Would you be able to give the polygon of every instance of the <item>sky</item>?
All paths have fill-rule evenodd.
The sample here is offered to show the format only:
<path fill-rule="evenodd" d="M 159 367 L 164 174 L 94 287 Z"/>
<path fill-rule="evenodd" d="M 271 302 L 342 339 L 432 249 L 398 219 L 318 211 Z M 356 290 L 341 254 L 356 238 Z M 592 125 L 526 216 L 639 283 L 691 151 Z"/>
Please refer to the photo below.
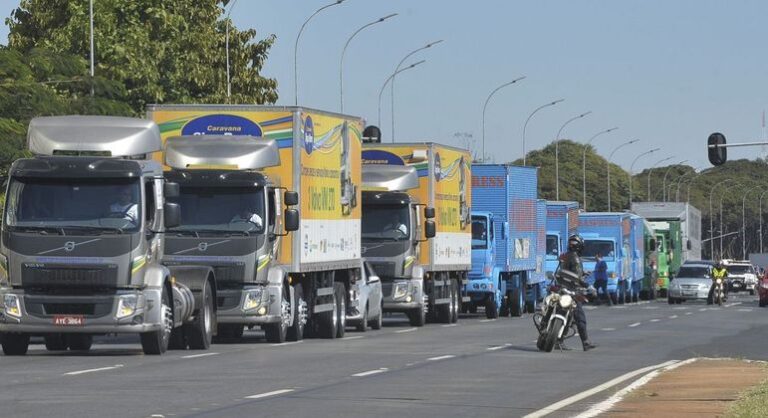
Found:
<path fill-rule="evenodd" d="M 617 151 L 612 161 L 628 168 L 638 155 L 657 146 L 662 150 L 637 160 L 635 173 L 671 156 L 670 163 L 685 160 L 694 167 L 708 167 L 705 144 L 710 132 L 722 131 L 730 142 L 762 138 L 761 114 L 768 105 L 768 57 L 764 45 L 768 32 L 768 2 L 761 0 L 633 0 L 473 0 L 350 0 L 325 10 L 309 23 L 301 38 L 298 55 L 299 104 L 331 111 L 340 111 L 339 72 L 342 47 L 352 33 L 365 24 L 394 12 L 399 15 L 361 31 L 349 45 L 344 63 L 344 113 L 365 117 L 369 124 L 377 124 L 378 95 L 382 85 L 405 55 L 433 40 L 445 41 L 412 57 L 406 64 L 426 59 L 424 63 L 397 76 L 395 99 L 395 138 L 397 142 L 427 140 L 462 146 L 455 133 L 469 133 L 476 151 L 482 148 L 482 107 L 491 90 L 522 75 L 527 78 L 494 94 L 486 111 L 485 152 L 498 163 L 521 158 L 523 123 L 535 108 L 562 97 L 564 102 L 541 110 L 529 122 L 526 132 L 527 151 L 552 143 L 562 124 L 587 110 L 593 113 L 566 126 L 561 137 L 584 142 L 601 130 L 618 126 L 616 131 L 598 137 L 594 143 L 599 153 L 607 157 L 616 146 L 633 138 L 641 141 Z M 238 0 L 231 15 L 238 29 L 255 28 L 260 36 L 277 35 L 262 75 L 278 79 L 281 106 L 294 104 L 293 67 L 294 42 L 302 22 L 317 9 L 332 0 Z M 382 96 L 382 128 L 384 140 L 392 139 L 389 87 Z M 729 159 L 762 157 L 768 149 L 740 148 L 729 150 Z M 0 15 L 9 17 L 18 0 L 0 0 Z M 1 25 L 0 42 L 7 43 L 8 27 Z"/>

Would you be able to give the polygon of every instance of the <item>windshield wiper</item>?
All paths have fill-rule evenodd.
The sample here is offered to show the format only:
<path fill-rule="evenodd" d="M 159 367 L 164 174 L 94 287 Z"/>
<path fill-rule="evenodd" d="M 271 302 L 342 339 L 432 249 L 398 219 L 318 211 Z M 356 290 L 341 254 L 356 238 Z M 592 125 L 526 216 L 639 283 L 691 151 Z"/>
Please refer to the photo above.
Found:
<path fill-rule="evenodd" d="M 13 231 L 21 232 L 26 233 L 38 233 L 42 235 L 47 235 L 51 232 L 55 232 L 59 235 L 66 235 L 63 228 L 59 227 L 45 227 L 25 226 L 21 227 L 17 226 L 13 227 Z"/>
<path fill-rule="evenodd" d="M 196 229 L 192 230 L 174 230 L 170 232 L 176 233 L 180 236 L 185 235 L 193 235 L 197 238 L 200 238 L 200 234 L 207 234 L 222 235 L 226 237 L 231 236 L 237 235 L 246 236 L 246 237 L 252 235 L 247 231 L 232 231 L 216 229 Z"/>
<path fill-rule="evenodd" d="M 61 228 L 63 233 L 64 228 L 72 230 L 81 231 L 91 231 L 100 233 L 104 233 L 109 232 L 119 234 L 123 234 L 123 229 L 118 227 L 104 227 L 81 225 L 83 226 L 69 226 Z"/>

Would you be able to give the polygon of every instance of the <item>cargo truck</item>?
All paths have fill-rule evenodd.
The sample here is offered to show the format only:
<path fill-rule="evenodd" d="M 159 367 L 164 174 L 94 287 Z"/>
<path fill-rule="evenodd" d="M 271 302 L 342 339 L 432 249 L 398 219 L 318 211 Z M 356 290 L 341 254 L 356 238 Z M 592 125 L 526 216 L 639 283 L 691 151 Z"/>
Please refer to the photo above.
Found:
<path fill-rule="evenodd" d="M 608 291 L 613 303 L 623 304 L 629 294 L 631 300 L 634 242 L 631 238 L 631 217 L 630 213 L 605 212 L 584 212 L 579 214 L 579 227 L 578 231 L 584 240 L 585 246 L 582 255 L 584 270 L 592 272 L 588 279 L 589 284 L 594 284 L 595 254 L 600 253 L 607 265 L 608 281 Z"/>
<path fill-rule="evenodd" d="M 10 168 L 0 253 L 0 334 L 5 355 L 22 355 L 27 352 L 30 336 L 43 336 L 47 350 L 89 350 L 94 334 L 139 334 L 144 354 L 162 354 L 172 341 L 183 341 L 184 348 L 203 349 L 208 347 L 215 332 L 217 285 L 211 267 L 178 265 L 172 268 L 162 265 L 167 229 L 176 227 L 180 219 L 179 205 L 166 201 L 179 195 L 178 184 L 164 180 L 161 165 L 148 157 L 162 148 L 158 126 L 149 120 L 94 116 L 63 116 L 32 119 L 28 132 L 28 146 L 34 157 L 17 160 Z"/>
<path fill-rule="evenodd" d="M 536 276 L 538 255 L 537 178 L 537 168 L 497 164 L 472 164 L 472 267 L 465 291 L 471 297 L 466 309 L 473 311 L 478 306 L 484 306 L 487 318 L 496 318 L 501 314 L 522 315 L 527 303 L 532 310 L 543 295 L 540 285 L 544 282 L 544 275 Z"/>
<path fill-rule="evenodd" d="M 658 288 L 658 263 L 659 259 L 658 255 L 657 242 L 655 232 L 648 221 L 643 218 L 643 237 L 645 257 L 644 258 L 644 271 L 642 288 L 640 294 L 640 298 L 644 300 L 655 300 L 659 293 Z"/>
<path fill-rule="evenodd" d="M 579 206 L 577 202 L 565 201 L 547 201 L 546 206 L 546 245 L 545 270 L 548 276 L 554 273 L 558 266 L 560 254 L 567 252 L 567 243 L 568 237 L 578 232 L 579 218 Z"/>
<path fill-rule="evenodd" d="M 701 215 L 699 210 L 688 203 L 682 202 L 632 202 L 631 211 L 647 220 L 656 233 L 658 258 L 658 287 L 660 296 L 666 296 L 670 278 L 674 277 L 683 263 L 687 260 L 701 260 Z"/>
<path fill-rule="evenodd" d="M 301 218 L 296 231 L 284 236 L 278 233 L 261 233 L 254 237 L 198 240 L 189 236 L 179 237 L 178 246 L 167 263 L 187 262 L 184 257 L 195 257 L 227 273 L 222 295 L 217 300 L 221 313 L 222 337 L 239 337 L 243 326 L 262 326 L 271 341 L 300 340 L 306 333 L 328 338 L 342 337 L 345 331 L 347 310 L 354 309 L 354 286 L 361 277 L 360 234 L 361 135 L 363 122 L 360 118 L 299 107 L 240 105 L 155 105 L 148 108 L 148 115 L 159 124 L 164 139 L 175 136 L 248 135 L 274 141 L 279 151 L 279 164 L 264 167 L 263 174 L 268 181 L 264 197 L 276 213 L 267 215 L 267 219 L 277 219 L 280 193 L 267 193 L 270 188 L 296 192 L 296 196 L 285 195 L 283 204 L 296 204 Z M 213 170 L 234 169 L 234 163 L 223 161 L 209 166 Z M 210 186 L 199 190 L 201 200 L 215 192 Z M 235 173 L 228 176 L 234 182 L 252 175 Z M 229 240 L 221 251 L 210 245 Z M 229 203 L 222 199 L 222 215 Z M 224 187 L 227 180 L 215 180 Z M 242 247 L 231 243 L 240 239 Z M 199 197 L 187 195 L 192 201 Z M 195 193 L 192 183 L 189 193 Z M 182 244 L 183 239 L 193 245 Z"/>
<path fill-rule="evenodd" d="M 630 217 L 631 229 L 631 244 L 632 272 L 631 277 L 627 279 L 627 285 L 629 292 L 625 293 L 625 303 L 638 302 L 643 287 L 646 265 L 645 230 L 645 225 L 646 221 L 640 216 L 632 214 Z"/>
<path fill-rule="evenodd" d="M 447 323 L 456 322 L 462 302 L 469 302 L 463 291 L 471 265 L 471 223 L 470 212 L 471 190 L 470 156 L 468 151 L 433 143 L 414 143 L 380 144 L 377 137 L 371 136 L 371 142 L 363 145 L 363 184 L 362 253 L 381 278 L 384 297 L 384 312 L 404 312 L 413 326 L 423 326 L 427 319 Z"/>

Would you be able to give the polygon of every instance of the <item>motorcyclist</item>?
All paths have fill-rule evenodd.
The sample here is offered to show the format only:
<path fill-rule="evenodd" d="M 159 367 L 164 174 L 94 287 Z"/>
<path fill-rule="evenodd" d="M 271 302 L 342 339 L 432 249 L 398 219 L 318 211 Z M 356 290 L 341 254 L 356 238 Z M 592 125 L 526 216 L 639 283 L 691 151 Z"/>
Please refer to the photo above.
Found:
<path fill-rule="evenodd" d="M 709 291 L 707 300 L 707 304 L 710 305 L 714 302 L 713 297 L 717 279 L 721 279 L 723 287 L 723 292 L 727 295 L 728 284 L 727 283 L 728 273 L 726 269 L 722 260 L 719 260 L 715 266 L 712 271 L 712 283 Z"/>
<path fill-rule="evenodd" d="M 584 246 L 583 238 L 577 234 L 573 234 L 568 239 L 568 251 L 560 257 L 560 269 L 567 270 L 575 273 L 576 277 L 582 278 L 584 274 L 583 265 L 580 256 Z M 587 331 L 587 321 L 585 313 L 582 307 L 582 301 L 575 297 L 576 303 L 576 308 L 574 312 L 574 318 L 579 335 L 582 342 L 583 350 L 587 351 L 597 347 L 597 346 L 589 341 Z M 580 286 L 586 288 L 587 284 L 581 280 Z M 562 340 L 559 347 L 564 348 Z"/>

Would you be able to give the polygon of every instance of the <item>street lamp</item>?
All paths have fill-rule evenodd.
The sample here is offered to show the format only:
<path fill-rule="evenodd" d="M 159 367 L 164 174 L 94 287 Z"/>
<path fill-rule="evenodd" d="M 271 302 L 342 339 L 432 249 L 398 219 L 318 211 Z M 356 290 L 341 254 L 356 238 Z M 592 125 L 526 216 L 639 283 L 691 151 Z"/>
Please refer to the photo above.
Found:
<path fill-rule="evenodd" d="M 586 152 L 589 147 L 594 139 L 603 134 L 611 132 L 618 129 L 618 127 L 614 127 L 599 132 L 592 136 L 584 146 L 583 153 L 583 162 L 582 166 L 583 170 L 583 208 L 586 212 L 587 209 L 586 178 Z"/>
<path fill-rule="evenodd" d="M 608 205 L 608 212 L 612 211 L 611 202 L 611 191 L 610 170 L 611 160 L 614 153 L 623 147 L 637 142 L 639 141 L 639 139 L 635 139 L 618 145 L 609 155 L 607 162 L 607 187 L 608 197 L 607 201 Z"/>
<path fill-rule="evenodd" d="M 701 171 L 691 178 L 691 179 L 688 183 L 688 185 L 686 191 L 686 202 L 690 202 L 690 190 L 693 183 L 702 175 L 707 173 L 707 171 Z"/>
<path fill-rule="evenodd" d="M 710 230 L 710 257 L 713 261 L 715 259 L 714 255 L 714 251 L 713 216 L 712 202 L 713 194 L 717 187 L 728 182 L 733 181 L 730 177 L 715 184 L 710 190 L 709 203 Z M 689 185 L 689 191 L 690 189 L 690 183 Z"/>
<path fill-rule="evenodd" d="M 331 3 L 319 8 L 311 15 L 306 19 L 300 28 L 295 41 L 294 50 L 294 76 L 295 98 L 295 105 L 298 106 L 298 81 L 297 60 L 298 46 L 301 35 L 309 21 L 322 11 L 330 7 L 335 6 L 341 4 L 344 0 L 336 0 L 335 2 Z"/>
<path fill-rule="evenodd" d="M 632 185 L 633 181 L 632 174 L 634 165 L 638 159 L 646 155 L 648 155 L 660 150 L 660 148 L 655 148 L 640 154 L 634 159 L 630 166 L 628 174 L 629 186 L 629 202 L 628 209 L 630 209 L 632 201 Z"/>
<path fill-rule="evenodd" d="M 523 76 L 503 84 L 494 89 L 488 96 L 484 104 L 482 114 L 482 159 L 484 163 L 486 155 L 485 150 L 485 115 L 487 106 L 490 100 L 494 94 L 503 88 L 514 84 L 526 78 L 527 77 Z"/>
<path fill-rule="evenodd" d="M 391 74 L 385 81 L 380 90 L 378 97 L 378 126 L 381 126 L 381 98 L 384 90 L 386 86 L 389 82 L 394 80 L 395 76 L 400 73 L 413 68 L 427 61 L 425 60 L 421 60 L 406 67 L 398 70 Z M 394 136 L 392 140 L 394 143 Z"/>
<path fill-rule="evenodd" d="M 393 13 L 366 24 L 357 29 L 347 40 L 342 50 L 340 62 L 339 72 L 340 86 L 340 111 L 342 114 L 344 110 L 343 91 L 343 64 L 345 55 L 347 48 L 353 39 L 361 32 L 365 29 L 372 26 L 383 22 L 388 19 L 398 15 L 397 13 Z"/>
<path fill-rule="evenodd" d="M 393 77 L 391 84 L 391 134 L 392 142 L 394 142 L 395 134 L 395 109 L 394 111 L 395 103 L 395 78 Z M 420 51 L 427 49 L 444 41 L 443 40 L 440 40 L 429 43 L 422 47 L 412 51 L 404 56 L 398 64 L 396 68 L 394 73 L 397 74 L 406 59 Z"/>
<path fill-rule="evenodd" d="M 555 139 L 555 160 L 556 182 L 556 200 L 560 201 L 559 200 L 559 143 L 561 134 L 563 130 L 567 125 L 576 120 L 585 117 L 593 112 L 589 111 L 586 112 L 578 115 L 566 121 L 559 129 Z"/>
<path fill-rule="evenodd" d="M 688 162 L 688 160 L 684 160 L 682 161 L 681 161 L 676 164 L 670 165 L 665 172 L 664 177 L 663 175 L 662 192 L 662 201 L 666 202 L 667 196 L 666 182 L 667 176 L 672 168 L 678 166 L 679 166 L 687 162 Z"/>
<path fill-rule="evenodd" d="M 647 186 L 648 192 L 647 201 L 650 202 L 651 200 L 651 176 L 652 170 L 656 167 L 661 163 L 669 160 L 675 157 L 676 156 L 671 156 L 664 159 L 658 161 L 650 167 L 647 177 Z M 664 191 L 664 184 L 663 186 L 663 193 Z"/>
<path fill-rule="evenodd" d="M 679 176 L 676 182 L 670 186 L 669 191 L 667 195 L 668 200 L 672 202 L 672 189 L 675 189 L 675 202 L 679 201 L 680 192 L 680 188 L 683 184 L 685 178 L 685 181 L 692 181 L 696 178 L 702 173 L 698 172 L 703 168 L 701 167 L 695 167 L 692 171 L 686 172 Z M 686 179 L 687 176 L 692 174 L 693 175 L 690 179 Z"/>
<path fill-rule="evenodd" d="M 231 84 L 230 65 L 229 42 L 230 16 L 238 0 L 233 0 L 226 17 L 226 27 L 225 31 L 226 33 L 225 38 L 226 46 L 225 44 L 226 56 L 226 62 L 227 96 L 228 103 L 231 95 Z"/>
<path fill-rule="evenodd" d="M 565 100 L 563 99 L 559 99 L 554 101 L 547 103 L 535 109 L 527 118 L 524 124 L 522 135 L 523 160 L 523 165 L 525 166 L 527 160 L 525 142 L 526 129 L 529 122 L 532 117 L 539 111 L 547 107 L 553 106 Z"/>

